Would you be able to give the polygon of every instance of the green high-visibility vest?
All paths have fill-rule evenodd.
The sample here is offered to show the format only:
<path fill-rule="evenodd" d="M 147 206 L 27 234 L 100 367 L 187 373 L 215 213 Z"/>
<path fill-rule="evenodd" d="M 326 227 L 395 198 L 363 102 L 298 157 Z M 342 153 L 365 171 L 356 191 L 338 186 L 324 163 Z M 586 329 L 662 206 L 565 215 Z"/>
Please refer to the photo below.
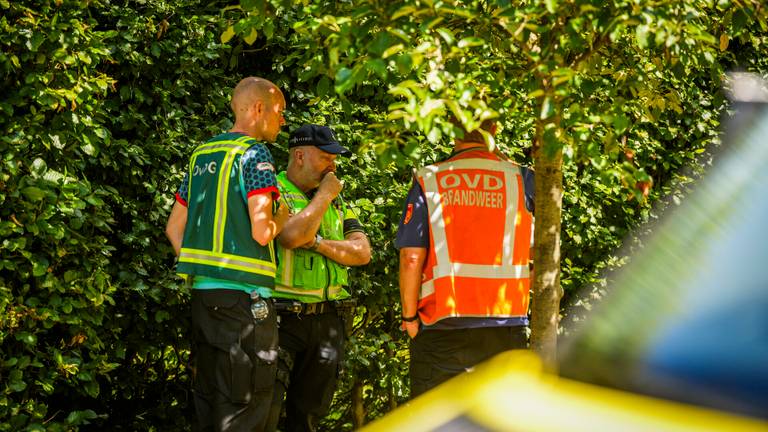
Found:
<path fill-rule="evenodd" d="M 279 265 L 277 273 L 274 297 L 298 300 L 306 303 L 347 298 L 351 295 L 343 288 L 348 284 L 348 275 L 347 268 L 320 254 L 303 248 L 287 249 L 278 246 Z M 318 232 L 324 239 L 335 240 L 344 240 L 343 223 L 347 210 L 343 201 L 339 195 L 329 206 L 324 215 Z M 304 193 L 287 178 L 287 174 L 284 170 L 276 177 L 283 202 L 287 205 L 292 214 L 297 214 L 307 206 L 310 201 Z"/>
<path fill-rule="evenodd" d="M 188 178 L 188 215 L 177 270 L 180 275 L 198 275 L 246 283 L 268 288 L 274 287 L 276 264 L 273 242 L 263 247 L 253 239 L 247 201 L 243 188 L 241 158 L 244 153 L 255 142 L 251 137 L 228 134 L 222 134 L 196 148 L 190 160 Z"/>

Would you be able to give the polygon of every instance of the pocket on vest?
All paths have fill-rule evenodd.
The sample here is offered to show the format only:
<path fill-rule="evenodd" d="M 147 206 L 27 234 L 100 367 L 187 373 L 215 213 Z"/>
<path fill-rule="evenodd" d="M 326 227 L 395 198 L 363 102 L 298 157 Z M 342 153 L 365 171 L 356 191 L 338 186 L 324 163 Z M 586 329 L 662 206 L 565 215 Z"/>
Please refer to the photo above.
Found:
<path fill-rule="evenodd" d="M 330 265 L 330 271 L 332 276 L 330 281 L 335 281 L 334 285 L 338 285 L 347 286 L 348 284 L 348 270 L 337 265 Z"/>
<path fill-rule="evenodd" d="M 315 270 L 316 266 L 320 265 L 321 258 L 318 256 L 300 252 L 301 251 L 295 251 L 293 259 L 295 260 L 292 278 L 294 287 L 314 287 L 318 286 L 318 282 L 315 279 L 317 275 Z M 326 281 L 322 281 L 323 285 Z"/>

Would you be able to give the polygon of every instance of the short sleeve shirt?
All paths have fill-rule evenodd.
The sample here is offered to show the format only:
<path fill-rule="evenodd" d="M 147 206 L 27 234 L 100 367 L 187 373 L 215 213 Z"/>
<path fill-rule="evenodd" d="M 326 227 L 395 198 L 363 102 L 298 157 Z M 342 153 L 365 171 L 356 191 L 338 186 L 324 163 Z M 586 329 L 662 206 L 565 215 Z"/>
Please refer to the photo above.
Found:
<path fill-rule="evenodd" d="M 273 200 L 278 200 L 279 194 L 273 157 L 267 148 L 262 144 L 256 143 L 249 148 L 244 154 L 241 159 L 242 173 L 244 181 L 245 190 L 247 197 L 264 193 L 271 193 Z"/>
<path fill-rule="evenodd" d="M 273 157 L 267 148 L 263 144 L 255 143 L 245 151 L 241 158 L 242 176 L 246 195 L 248 198 L 254 195 L 265 193 L 271 193 L 273 200 L 277 200 L 279 197 Z M 185 173 L 183 180 L 176 194 L 176 200 L 183 205 L 187 206 L 188 198 L 188 173 Z"/>

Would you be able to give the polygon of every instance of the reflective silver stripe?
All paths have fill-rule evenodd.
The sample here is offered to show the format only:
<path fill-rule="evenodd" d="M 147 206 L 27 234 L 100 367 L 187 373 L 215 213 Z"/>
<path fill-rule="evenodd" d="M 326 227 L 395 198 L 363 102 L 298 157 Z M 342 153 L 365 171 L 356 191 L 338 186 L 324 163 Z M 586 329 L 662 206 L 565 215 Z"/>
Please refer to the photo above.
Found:
<path fill-rule="evenodd" d="M 281 264 L 282 268 L 282 273 L 278 276 L 281 278 L 277 281 L 285 284 L 289 284 L 293 283 L 293 251 L 289 249 L 283 249 L 282 260 Z"/>
<path fill-rule="evenodd" d="M 288 192 L 286 192 L 282 194 L 287 198 L 294 200 L 308 201 L 305 195 Z"/>
<path fill-rule="evenodd" d="M 296 288 L 289 287 L 284 285 L 275 284 L 275 291 L 282 292 L 299 295 L 308 296 L 312 296 L 322 298 L 324 290 L 322 288 L 313 290 L 312 289 Z"/>
<path fill-rule="evenodd" d="M 520 168 L 510 164 L 504 164 L 509 166 L 504 171 L 504 175 L 506 186 L 506 203 L 505 226 L 503 244 L 503 252 L 502 263 L 509 263 L 513 262 L 513 253 L 516 240 L 516 234 L 518 203 L 518 174 L 522 179 Z M 525 269 L 527 276 L 528 267 L 526 262 Z"/>
<path fill-rule="evenodd" d="M 270 261 L 273 262 L 277 262 L 275 254 L 275 243 L 276 242 L 272 241 L 268 243 L 268 246 L 270 254 Z"/>
<path fill-rule="evenodd" d="M 434 272 L 433 279 L 423 282 L 420 291 L 419 300 L 434 293 L 434 279 L 447 276 L 466 277 L 488 279 L 497 279 L 501 280 L 508 279 L 525 279 L 530 276 L 528 265 L 510 266 L 487 266 L 472 264 L 468 264 L 454 263 L 452 266 L 454 270 L 453 273 L 440 275 Z"/>
<path fill-rule="evenodd" d="M 529 269 L 528 265 L 485 265 L 456 263 L 450 263 L 451 270 L 446 274 L 439 274 L 435 273 L 435 278 L 447 276 L 464 277 L 470 277 L 488 279 L 512 279 L 527 278 L 529 275 Z"/>
<path fill-rule="evenodd" d="M 275 270 L 276 270 L 274 265 L 262 264 L 255 263 L 246 259 L 242 259 L 232 256 L 219 256 L 200 253 L 189 252 L 182 249 L 179 258 L 180 261 L 192 262 L 193 263 L 202 261 L 205 262 L 217 263 L 225 265 L 230 265 L 264 271 L 274 274 Z"/>
<path fill-rule="evenodd" d="M 433 294 L 434 294 L 434 279 L 430 280 L 429 280 L 422 283 L 419 295 L 419 300 L 420 300 Z"/>
<path fill-rule="evenodd" d="M 443 275 L 450 274 L 450 260 L 444 221 L 443 214 L 442 200 L 437 183 L 437 173 L 443 170 L 438 166 L 428 166 L 419 170 L 424 183 L 424 191 L 430 217 L 430 227 L 432 228 L 434 244 L 434 251 L 436 255 L 436 264 L 434 272 Z"/>
<path fill-rule="evenodd" d="M 200 146 L 196 149 L 195 153 L 205 153 L 217 151 L 223 149 L 241 149 L 244 151 L 250 146 L 246 143 L 237 141 L 219 141 L 212 143 L 208 144 L 204 144 Z M 249 137 L 245 137 L 246 140 Z"/>
<path fill-rule="evenodd" d="M 235 149 L 245 151 L 250 146 L 243 142 L 251 137 L 245 136 L 233 141 L 228 140 L 226 141 L 219 141 L 209 144 L 203 144 L 196 148 L 190 160 L 189 166 L 188 168 L 190 173 L 192 173 L 198 155 L 212 153 L 224 149 L 231 150 Z M 188 189 L 191 190 L 191 185 L 192 177 L 190 174 L 189 179 Z"/>
<path fill-rule="evenodd" d="M 508 279 L 525 278 L 529 276 L 529 270 L 527 265 L 512 265 L 516 231 L 514 222 L 518 208 L 516 199 L 518 192 L 517 176 L 521 174 L 520 168 L 510 163 L 505 163 L 484 159 L 462 159 L 425 167 L 417 171 L 424 184 L 424 191 L 430 216 L 430 221 L 435 249 L 436 264 L 433 270 L 433 278 L 448 277 L 473 277 L 489 279 Z M 504 235 L 502 246 L 502 265 L 482 265 L 451 262 L 447 242 L 445 223 L 443 216 L 442 197 L 438 190 L 437 176 L 440 172 L 457 170 L 459 169 L 482 169 L 503 173 L 506 186 L 505 190 L 507 199 L 505 215 Z M 420 298 L 426 297 L 434 293 L 434 282 L 430 280 L 422 284 L 420 292 Z"/>
<path fill-rule="evenodd" d="M 188 201 L 191 201 L 191 191 L 193 190 L 192 186 L 192 182 L 194 178 L 193 174 L 196 161 L 198 154 L 194 153 L 193 154 L 190 159 L 189 164 L 187 168 L 188 170 L 187 177 L 188 181 L 187 186 L 187 197 Z"/>
<path fill-rule="evenodd" d="M 281 199 L 287 204 L 291 214 L 295 214 L 304 209 L 309 201 L 304 195 L 283 191 L 285 190 L 281 189 Z M 299 209 L 295 208 L 297 202 L 304 206 Z"/>
<path fill-rule="evenodd" d="M 213 252 L 223 252 L 223 240 L 225 227 L 225 223 L 227 215 L 227 203 L 229 187 L 230 170 L 233 165 L 234 160 L 239 151 L 228 151 L 223 159 L 221 168 L 219 172 L 217 199 L 217 205 L 215 213 L 213 247 Z M 233 150 L 239 150 L 242 148 L 236 148 Z"/>
<path fill-rule="evenodd" d="M 305 296 L 312 296 L 320 298 L 324 298 L 323 297 L 324 288 L 315 289 L 299 288 L 295 288 L 279 284 L 275 284 L 275 291 Z M 340 294 L 343 287 L 341 286 L 330 286 L 328 289 L 329 298 Z"/>
<path fill-rule="evenodd" d="M 342 287 L 343 286 L 329 286 L 328 289 L 328 297 L 334 297 L 341 293 Z"/>

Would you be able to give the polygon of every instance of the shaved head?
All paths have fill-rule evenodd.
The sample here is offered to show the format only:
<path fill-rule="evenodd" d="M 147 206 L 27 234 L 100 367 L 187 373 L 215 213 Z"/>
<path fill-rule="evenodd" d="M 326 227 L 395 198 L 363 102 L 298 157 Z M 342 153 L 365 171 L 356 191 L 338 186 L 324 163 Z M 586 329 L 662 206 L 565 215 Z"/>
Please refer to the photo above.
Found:
<path fill-rule="evenodd" d="M 232 94 L 231 107 L 235 115 L 235 122 L 231 130 L 233 132 L 240 132 L 257 139 L 269 142 L 274 142 L 280 130 L 281 126 L 285 124 L 283 113 L 286 105 L 284 95 L 276 85 L 270 81 L 260 77 L 247 77 L 240 81 L 234 89 Z"/>
<path fill-rule="evenodd" d="M 268 108 L 277 102 L 285 103 L 284 96 L 278 87 L 270 81 L 259 77 L 247 77 L 240 81 L 235 88 L 232 95 L 231 107 L 237 119 L 245 111 L 256 103 L 260 101 Z"/>

